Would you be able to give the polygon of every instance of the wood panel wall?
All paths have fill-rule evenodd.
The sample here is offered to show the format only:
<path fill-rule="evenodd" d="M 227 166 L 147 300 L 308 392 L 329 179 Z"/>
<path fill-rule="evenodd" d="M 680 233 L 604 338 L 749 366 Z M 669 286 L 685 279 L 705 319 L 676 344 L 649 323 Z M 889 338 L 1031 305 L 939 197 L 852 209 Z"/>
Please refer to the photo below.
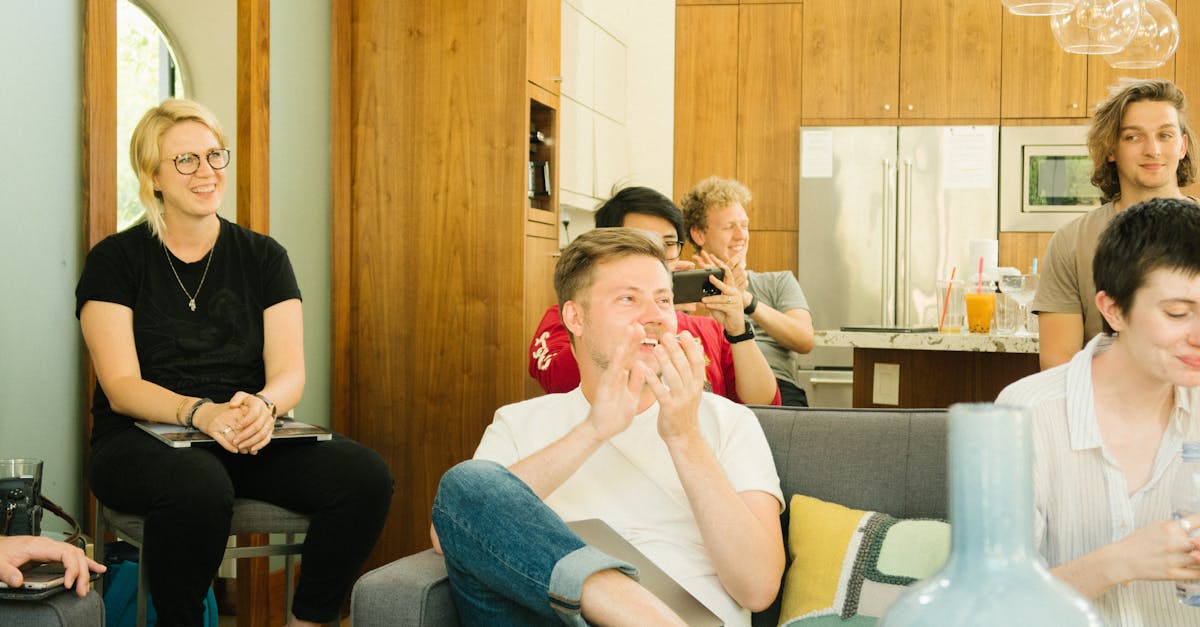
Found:
<path fill-rule="evenodd" d="M 334 306 L 334 428 L 381 452 L 397 484 L 387 524 L 369 567 L 429 547 L 429 513 L 438 479 L 453 464 L 470 457 L 497 407 L 522 398 L 525 374 L 522 285 L 527 141 L 526 136 L 526 0 L 446 0 L 442 2 L 395 2 L 388 0 L 334 0 L 333 135 L 335 164 L 333 197 L 335 301 Z"/>

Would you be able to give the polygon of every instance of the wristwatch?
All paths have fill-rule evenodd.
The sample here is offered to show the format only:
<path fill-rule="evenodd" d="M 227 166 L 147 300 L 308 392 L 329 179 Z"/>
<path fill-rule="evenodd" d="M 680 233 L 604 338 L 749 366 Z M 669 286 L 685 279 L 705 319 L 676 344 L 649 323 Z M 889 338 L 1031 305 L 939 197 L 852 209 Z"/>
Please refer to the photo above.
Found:
<path fill-rule="evenodd" d="M 758 302 L 756 297 L 752 293 L 751 296 L 752 299 L 749 305 L 744 308 L 743 313 L 748 316 L 753 314 L 756 310 Z"/>
<path fill-rule="evenodd" d="M 747 324 L 745 332 L 739 335 L 734 336 L 729 334 L 728 330 L 723 330 L 724 336 L 731 345 L 745 341 L 754 339 L 755 335 L 752 327 Z"/>

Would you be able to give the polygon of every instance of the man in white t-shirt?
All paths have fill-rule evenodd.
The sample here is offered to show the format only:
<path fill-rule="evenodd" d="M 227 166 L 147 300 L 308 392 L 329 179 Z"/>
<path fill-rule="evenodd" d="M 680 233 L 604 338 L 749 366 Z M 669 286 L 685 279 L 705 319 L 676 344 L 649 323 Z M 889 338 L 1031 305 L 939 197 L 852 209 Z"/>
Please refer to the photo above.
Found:
<path fill-rule="evenodd" d="M 1182 442 L 1200 439 L 1200 273 L 1200 208 L 1186 200 L 1160 197 L 1118 212 L 1099 239 L 1092 269 L 1097 292 L 1094 301 L 1103 319 L 1103 330 L 1067 363 L 1019 380 L 1003 390 L 996 402 L 1028 407 L 1032 415 L 1035 541 L 1054 574 L 1090 597 L 1110 627 L 1200 626 L 1200 610 L 1177 603 L 1174 582 L 1200 577 L 1200 513 L 1184 511 L 1185 517 L 1173 521 L 1172 484 L 1181 469 Z"/>
<path fill-rule="evenodd" d="M 705 356 L 687 331 L 677 337 L 670 278 L 661 243 L 636 229 L 608 228 L 584 233 L 563 251 L 554 276 L 563 322 L 571 333 L 581 373 L 581 387 L 567 394 L 552 394 L 501 408 L 485 433 L 473 460 L 454 467 L 443 476 L 432 511 L 434 548 L 444 553 L 456 607 L 464 624 L 511 625 L 559 624 L 679 625 L 683 622 L 632 578 L 633 567 L 584 544 L 562 521 L 592 518 L 604 520 L 730 625 L 750 625 L 750 611 L 767 608 L 776 596 L 785 561 L 779 517 L 784 502 L 770 451 L 755 415 L 744 407 L 703 391 Z"/>

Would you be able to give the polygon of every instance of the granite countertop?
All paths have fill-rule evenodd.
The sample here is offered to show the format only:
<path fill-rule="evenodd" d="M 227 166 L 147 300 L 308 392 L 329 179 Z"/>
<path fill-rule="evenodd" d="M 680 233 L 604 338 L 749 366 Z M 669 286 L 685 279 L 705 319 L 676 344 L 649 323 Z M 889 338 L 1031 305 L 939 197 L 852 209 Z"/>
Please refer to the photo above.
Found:
<path fill-rule="evenodd" d="M 1037 354 L 1039 345 L 1037 336 L 1022 336 L 986 334 L 972 334 L 912 333 L 817 330 L 815 334 L 815 346 L 944 351 L 1027 353 Z"/>

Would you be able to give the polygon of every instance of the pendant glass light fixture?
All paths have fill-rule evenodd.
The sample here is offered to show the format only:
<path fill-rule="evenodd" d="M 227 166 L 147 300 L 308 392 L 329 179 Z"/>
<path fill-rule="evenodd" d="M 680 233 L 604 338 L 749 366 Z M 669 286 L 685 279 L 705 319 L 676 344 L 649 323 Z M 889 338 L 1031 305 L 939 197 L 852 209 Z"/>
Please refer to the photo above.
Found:
<path fill-rule="evenodd" d="M 1053 16 L 1051 20 L 1052 31 L 1061 47 L 1068 52 L 1084 54 L 1111 54 L 1122 50 L 1133 38 L 1138 28 L 1141 11 L 1141 0 L 1079 0 L 1071 11 Z"/>
<path fill-rule="evenodd" d="M 1002 0 L 1010 13 L 1015 13 L 1019 16 L 1055 16 L 1059 13 L 1065 13 L 1071 10 L 1079 0 Z"/>
<path fill-rule="evenodd" d="M 1019 15 L 1036 16 L 1055 15 L 1071 11 L 1078 0 L 1001 0 L 1011 13 Z"/>
<path fill-rule="evenodd" d="M 1171 9 L 1160 0 L 1142 0 L 1142 4 L 1138 27 L 1132 39 L 1122 50 L 1103 56 L 1110 66 L 1121 69 L 1148 69 L 1162 66 L 1174 53 L 1180 41 L 1179 24 Z"/>

